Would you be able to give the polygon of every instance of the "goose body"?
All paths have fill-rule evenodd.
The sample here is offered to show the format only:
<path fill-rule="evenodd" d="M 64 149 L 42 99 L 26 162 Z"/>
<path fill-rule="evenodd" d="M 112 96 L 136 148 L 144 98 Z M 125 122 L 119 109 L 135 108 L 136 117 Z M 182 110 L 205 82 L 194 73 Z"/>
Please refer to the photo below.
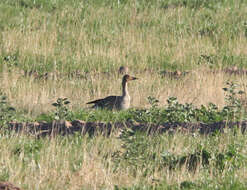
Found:
<path fill-rule="evenodd" d="M 130 96 L 128 92 L 128 85 L 127 83 L 132 80 L 136 80 L 137 78 L 129 76 L 130 75 L 124 75 L 122 81 L 122 95 L 120 96 L 109 96 L 102 99 L 98 99 L 87 103 L 88 104 L 94 104 L 93 108 L 97 108 L 108 109 L 112 110 L 113 109 L 120 110 L 124 110 L 129 108 L 130 106 Z"/>

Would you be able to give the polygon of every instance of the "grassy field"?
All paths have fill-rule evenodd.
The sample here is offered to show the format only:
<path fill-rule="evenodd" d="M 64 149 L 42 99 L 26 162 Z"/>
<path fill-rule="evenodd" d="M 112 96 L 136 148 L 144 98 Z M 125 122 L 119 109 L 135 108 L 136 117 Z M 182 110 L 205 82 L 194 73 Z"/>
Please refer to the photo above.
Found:
<path fill-rule="evenodd" d="M 246 189 L 246 181 L 247 177 L 246 172 L 246 150 L 246 136 L 239 133 L 234 133 L 230 132 L 223 135 L 208 136 L 204 137 L 195 135 L 186 135 L 179 133 L 175 135 L 161 135 L 153 137 L 148 137 L 143 134 L 127 135 L 124 137 L 118 138 L 115 134 L 108 138 L 101 136 L 91 138 L 78 136 L 72 137 L 60 137 L 53 139 L 46 138 L 41 140 L 20 136 L 2 136 L 0 141 L 1 147 L 0 164 L 0 179 L 10 181 L 24 189 L 38 189 L 42 190 L 59 189 L 69 189 L 73 190 L 92 189 L 120 189 L 124 190 L 137 189 L 225 189 Z"/>
<path fill-rule="evenodd" d="M 246 92 L 246 75 L 231 75 L 224 70 L 236 67 L 243 70 L 247 69 L 247 0 L 90 0 L 6 0 L 0 2 L 0 111 L 0 123 L 5 125 L 9 120 L 53 120 L 60 109 L 51 105 L 60 97 L 67 97 L 70 101 L 67 119 L 116 121 L 137 118 L 146 122 L 159 120 L 173 122 L 177 120 L 192 122 L 196 121 L 211 122 L 221 120 L 237 120 L 246 119 L 245 108 L 240 110 L 239 106 L 245 102 L 246 95 L 242 95 L 240 102 L 232 102 L 239 98 L 232 94 L 228 97 L 222 88 L 227 86 L 226 81 L 232 81 L 238 85 L 238 89 Z M 181 189 L 246 189 L 246 139 L 244 135 L 231 131 L 226 133 L 207 136 L 177 134 L 173 135 L 166 134 L 153 137 L 148 137 L 143 134 L 132 134 L 125 131 L 127 134 L 120 137 L 114 134 L 109 138 L 101 136 L 93 137 L 60 137 L 52 139 L 35 139 L 31 137 L 11 135 L 0 132 L 0 180 L 10 181 L 25 189 L 38 189 L 42 190 L 55 189 Z M 159 105 L 166 110 L 158 113 L 156 109 L 142 115 L 137 111 L 118 112 L 95 111 L 89 110 L 85 103 L 91 100 L 109 95 L 120 94 L 121 90 L 120 84 L 122 76 L 118 72 L 119 66 L 127 66 L 131 75 L 138 77 L 138 81 L 131 82 L 129 89 L 132 98 L 130 107 L 140 109 L 152 107 L 147 97 L 154 97 L 159 100 Z M 163 71 L 180 71 L 188 74 L 177 78 L 162 76 Z M 166 99 L 170 97 L 177 97 L 179 104 L 174 104 L 171 110 Z M 5 95 L 10 105 L 16 109 L 15 115 L 10 111 L 2 95 Z M 204 109 L 201 105 L 207 106 L 210 102 L 218 108 L 209 107 Z M 190 116 L 190 110 L 197 116 Z M 193 105 L 192 109 L 187 103 Z M 170 110 L 172 114 L 167 116 Z"/>
<path fill-rule="evenodd" d="M 29 115 L 34 116 L 51 109 L 51 104 L 59 97 L 68 97 L 71 101 L 74 109 L 86 108 L 85 102 L 95 98 L 103 97 L 109 94 L 120 94 L 121 76 L 117 75 L 118 68 L 122 65 L 129 67 L 129 73 L 141 79 L 132 83 L 130 87 L 133 107 L 144 107 L 149 105 L 145 97 L 154 96 L 164 104 L 169 96 L 176 96 L 182 102 L 191 102 L 196 105 L 206 104 L 210 102 L 216 103 L 220 106 L 224 105 L 222 88 L 227 80 L 233 78 L 221 72 L 217 74 L 210 72 L 210 68 L 217 69 L 236 66 L 245 69 L 247 60 L 246 35 L 247 29 L 246 2 L 242 0 L 221 0 L 216 2 L 211 0 L 205 1 L 201 0 L 133 1 L 122 0 L 116 1 L 75 1 L 15 0 L 1 2 L 0 7 L 1 28 L 0 41 L 1 89 L 9 98 L 13 105 L 21 110 L 25 110 Z M 189 71 L 189 74 L 180 80 L 162 78 L 160 72 L 165 70 L 176 71 L 174 70 Z M 244 88 L 246 83 L 245 77 L 234 77 L 236 81 Z M 45 73 L 49 76 L 47 80 L 41 80 Z"/>

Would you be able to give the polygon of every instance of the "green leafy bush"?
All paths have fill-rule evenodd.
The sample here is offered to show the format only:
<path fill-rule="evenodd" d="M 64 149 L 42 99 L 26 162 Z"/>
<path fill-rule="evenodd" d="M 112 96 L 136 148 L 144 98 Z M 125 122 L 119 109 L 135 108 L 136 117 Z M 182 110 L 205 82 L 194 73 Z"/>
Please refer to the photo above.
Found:
<path fill-rule="evenodd" d="M 67 118 L 69 114 L 69 110 L 67 106 L 69 103 L 70 105 L 70 101 L 68 101 L 68 98 L 58 98 L 56 102 L 52 104 L 56 109 L 55 113 L 53 114 L 55 115 L 54 119 L 57 120 L 67 119 Z"/>

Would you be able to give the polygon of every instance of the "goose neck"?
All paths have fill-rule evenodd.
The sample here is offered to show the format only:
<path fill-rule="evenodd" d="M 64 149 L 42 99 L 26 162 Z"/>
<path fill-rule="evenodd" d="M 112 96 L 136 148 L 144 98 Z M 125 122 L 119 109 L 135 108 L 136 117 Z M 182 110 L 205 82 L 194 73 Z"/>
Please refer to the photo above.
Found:
<path fill-rule="evenodd" d="M 127 83 L 128 82 L 124 81 L 122 83 L 122 96 L 124 96 L 128 95 L 128 88 Z"/>

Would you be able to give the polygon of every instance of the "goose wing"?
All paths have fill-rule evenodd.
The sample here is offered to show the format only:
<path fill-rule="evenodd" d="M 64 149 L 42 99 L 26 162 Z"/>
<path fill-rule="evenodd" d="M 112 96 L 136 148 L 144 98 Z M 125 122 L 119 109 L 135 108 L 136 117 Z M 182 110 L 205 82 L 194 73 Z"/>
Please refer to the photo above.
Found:
<path fill-rule="evenodd" d="M 98 99 L 87 103 L 88 104 L 94 104 L 94 106 L 92 107 L 97 108 L 103 108 L 112 109 L 117 106 L 119 99 L 120 96 L 109 96 L 107 97 L 102 99 Z"/>

